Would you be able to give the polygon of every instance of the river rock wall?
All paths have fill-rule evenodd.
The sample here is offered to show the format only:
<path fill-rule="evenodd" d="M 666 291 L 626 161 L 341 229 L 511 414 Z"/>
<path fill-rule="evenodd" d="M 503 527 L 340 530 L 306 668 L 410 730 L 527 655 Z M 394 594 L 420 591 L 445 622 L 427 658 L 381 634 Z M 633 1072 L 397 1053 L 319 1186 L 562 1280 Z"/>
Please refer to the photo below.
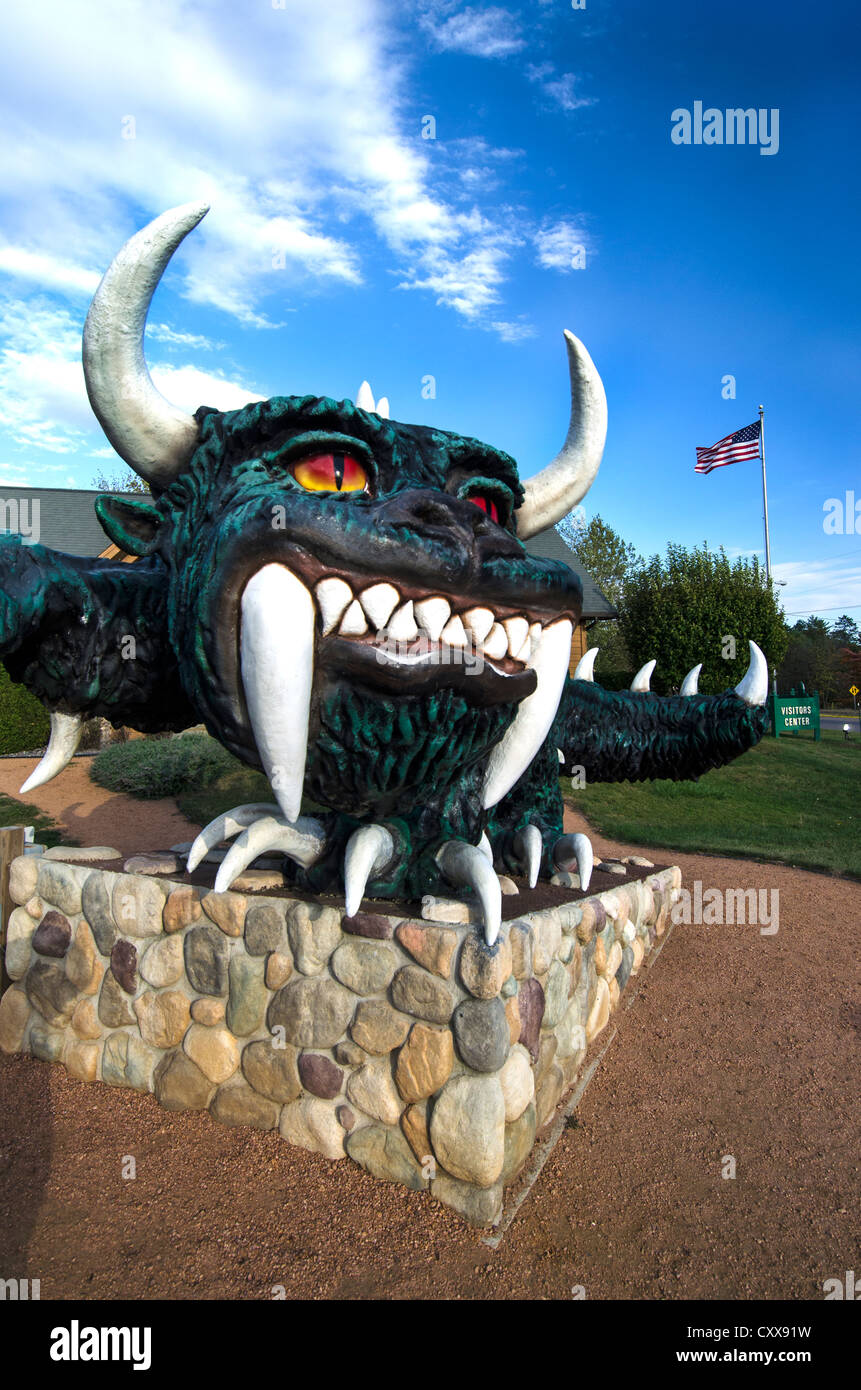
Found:
<path fill-rule="evenodd" d="M 73 1077 L 151 1092 L 168 1110 L 205 1109 L 220 1123 L 278 1130 L 285 1140 L 337 1160 L 349 1157 L 378 1178 L 426 1189 L 474 1224 L 492 1225 L 501 1215 L 504 1191 L 524 1166 L 538 1134 L 578 1076 L 589 1045 L 608 1024 L 622 993 L 664 931 L 682 879 L 675 867 L 574 902 L 506 922 L 493 949 L 486 946 L 476 927 L 374 914 L 347 916 L 333 908 L 272 896 L 208 892 L 174 881 L 24 855 L 11 864 L 6 966 L 13 983 L 0 1000 L 0 1048 L 62 1063 Z"/>

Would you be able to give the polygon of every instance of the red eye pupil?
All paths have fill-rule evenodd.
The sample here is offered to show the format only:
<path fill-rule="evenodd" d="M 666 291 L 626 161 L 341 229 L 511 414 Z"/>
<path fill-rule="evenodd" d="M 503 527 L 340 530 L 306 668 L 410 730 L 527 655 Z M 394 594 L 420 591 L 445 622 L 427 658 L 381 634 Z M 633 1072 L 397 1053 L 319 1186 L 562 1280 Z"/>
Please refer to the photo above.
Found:
<path fill-rule="evenodd" d="M 470 495 L 468 500 L 488 514 L 494 522 L 499 522 L 499 514 L 497 506 L 493 500 L 481 495 Z"/>

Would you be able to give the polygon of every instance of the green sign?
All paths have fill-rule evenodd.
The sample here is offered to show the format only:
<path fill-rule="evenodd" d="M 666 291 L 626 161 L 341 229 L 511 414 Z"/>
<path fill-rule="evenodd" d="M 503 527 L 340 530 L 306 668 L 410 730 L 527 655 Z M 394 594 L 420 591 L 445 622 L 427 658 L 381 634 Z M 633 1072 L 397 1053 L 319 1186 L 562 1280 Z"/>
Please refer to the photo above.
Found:
<path fill-rule="evenodd" d="M 773 727 L 772 731 L 775 737 L 790 733 L 813 732 L 816 740 L 820 739 L 820 719 L 819 694 L 784 697 L 772 696 L 771 702 Z"/>

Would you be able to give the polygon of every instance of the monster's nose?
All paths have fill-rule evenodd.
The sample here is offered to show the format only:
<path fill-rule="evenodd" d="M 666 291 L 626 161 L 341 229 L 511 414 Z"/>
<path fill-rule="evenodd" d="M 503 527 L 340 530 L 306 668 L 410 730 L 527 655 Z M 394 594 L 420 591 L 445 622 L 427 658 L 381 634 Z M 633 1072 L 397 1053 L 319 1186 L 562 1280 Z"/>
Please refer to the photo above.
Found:
<path fill-rule="evenodd" d="M 453 535 L 471 547 L 477 539 L 487 536 L 500 537 L 500 528 L 481 507 L 466 499 L 457 498 L 432 489 L 406 489 L 382 504 L 378 512 L 379 523 L 393 528 L 411 530 L 423 536 L 434 536 L 451 539 Z"/>

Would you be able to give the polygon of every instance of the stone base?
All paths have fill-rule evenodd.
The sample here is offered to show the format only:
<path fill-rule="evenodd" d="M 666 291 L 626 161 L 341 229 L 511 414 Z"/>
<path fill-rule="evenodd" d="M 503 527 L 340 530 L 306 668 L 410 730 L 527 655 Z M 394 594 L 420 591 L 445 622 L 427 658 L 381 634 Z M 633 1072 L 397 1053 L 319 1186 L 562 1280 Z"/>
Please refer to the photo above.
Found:
<path fill-rule="evenodd" d="M 475 927 L 365 913 L 349 919 L 335 909 L 279 897 L 210 892 L 164 878 L 111 872 L 40 856 L 22 856 L 12 862 L 6 965 L 13 984 L 0 1001 L 0 1048 L 62 1063 L 74 1077 L 152 1092 L 167 1109 L 207 1109 L 221 1123 L 279 1130 L 284 1139 L 335 1160 L 349 1156 L 376 1177 L 427 1190 L 476 1225 L 493 1225 L 501 1214 L 504 1188 L 518 1176 L 540 1131 L 576 1080 L 590 1043 L 604 1030 L 622 992 L 664 931 L 682 881 L 677 867 L 505 923 L 495 946 L 488 949 Z"/>

